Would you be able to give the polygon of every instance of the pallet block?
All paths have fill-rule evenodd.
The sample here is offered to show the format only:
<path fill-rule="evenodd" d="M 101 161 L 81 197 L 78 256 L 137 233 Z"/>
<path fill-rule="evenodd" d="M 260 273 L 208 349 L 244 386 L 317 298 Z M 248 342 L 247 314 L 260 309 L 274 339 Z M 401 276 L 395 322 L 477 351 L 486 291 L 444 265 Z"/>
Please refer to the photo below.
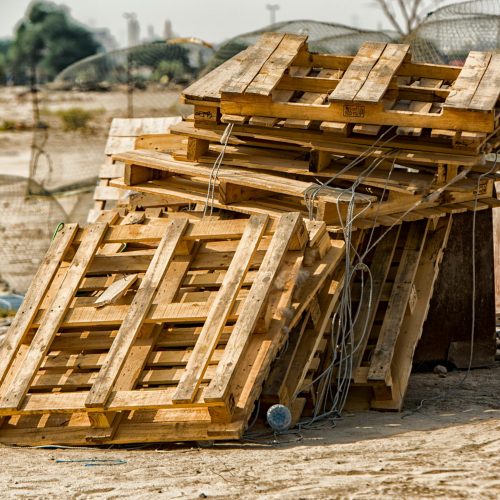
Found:
<path fill-rule="evenodd" d="M 272 362 L 287 336 L 286 324 L 299 315 L 343 255 L 343 242 L 318 250 L 319 241 L 329 240 L 324 224 L 307 231 L 298 213 L 290 213 L 273 222 L 267 216 L 253 216 L 247 219 L 224 220 L 173 213 L 151 218 L 138 211 L 120 217 L 117 212 L 104 213 L 98 222 L 84 229 L 69 224 L 56 236 L 1 348 L 0 442 L 20 444 L 56 443 L 61 444 L 145 442 L 193 439 L 224 439 L 241 437 Z M 301 301 L 294 301 L 298 275 L 307 270 Z M 304 263 L 304 252 L 314 255 Z"/>

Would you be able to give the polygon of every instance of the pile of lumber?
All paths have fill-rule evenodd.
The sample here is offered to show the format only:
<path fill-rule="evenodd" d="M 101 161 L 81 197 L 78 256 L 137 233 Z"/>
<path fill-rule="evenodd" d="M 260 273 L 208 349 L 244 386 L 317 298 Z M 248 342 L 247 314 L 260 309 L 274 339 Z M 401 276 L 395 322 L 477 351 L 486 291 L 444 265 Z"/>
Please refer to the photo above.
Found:
<path fill-rule="evenodd" d="M 484 153 L 500 147 L 499 118 L 496 108 L 499 90 L 500 56 L 472 51 L 463 68 L 411 63 L 408 45 L 365 43 L 355 57 L 311 54 L 307 51 L 306 36 L 267 34 L 258 43 L 227 62 L 185 90 L 183 94 L 186 103 L 194 105 L 194 117 L 170 128 L 170 135 L 152 136 L 136 143 L 136 152 L 113 156 L 126 165 L 124 180 L 112 182 L 114 186 L 164 197 L 165 201 L 182 200 L 204 204 L 216 157 L 224 150 L 224 157 L 217 174 L 212 205 L 248 214 L 267 213 L 273 216 L 292 210 L 300 211 L 306 217 L 325 221 L 332 229 L 345 223 L 348 205 L 354 204 L 353 221 L 354 227 L 367 228 L 498 206 L 493 190 L 494 168 Z M 224 135 L 229 123 L 232 133 Z"/>
<path fill-rule="evenodd" d="M 130 132 L 133 144 L 110 157 L 101 175 L 107 188 L 120 190 L 118 209 L 97 205 L 87 228 L 70 223 L 56 235 L 0 350 L 0 442 L 20 444 L 96 444 L 241 438 L 252 418 L 277 402 L 289 406 L 293 423 L 319 412 L 343 407 L 400 410 L 403 404 L 417 344 L 420 339 L 455 214 L 499 206 L 493 189 L 497 166 L 486 154 L 500 147 L 500 123 L 496 108 L 499 95 L 500 56 L 473 51 L 462 68 L 412 63 L 408 45 L 365 43 L 355 57 L 309 53 L 306 36 L 270 33 L 183 91 L 184 102 L 194 105 L 193 115 L 163 131 Z"/>

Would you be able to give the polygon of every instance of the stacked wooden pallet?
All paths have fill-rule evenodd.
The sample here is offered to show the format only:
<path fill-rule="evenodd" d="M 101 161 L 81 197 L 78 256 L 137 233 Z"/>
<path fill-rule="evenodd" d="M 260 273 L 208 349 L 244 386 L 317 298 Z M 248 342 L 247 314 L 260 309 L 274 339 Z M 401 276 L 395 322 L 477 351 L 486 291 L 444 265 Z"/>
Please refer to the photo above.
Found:
<path fill-rule="evenodd" d="M 214 183 L 213 206 L 247 213 L 268 213 L 275 216 L 292 209 L 333 226 L 343 225 L 349 205 L 354 204 L 354 226 L 366 227 L 440 216 L 499 205 L 493 194 L 494 169 L 483 154 L 500 147 L 500 123 L 496 107 L 499 91 L 500 56 L 472 51 L 463 68 L 411 63 L 408 45 L 365 43 L 355 57 L 314 54 L 307 52 L 306 36 L 267 34 L 256 44 L 218 68 L 184 91 L 184 102 L 194 105 L 194 117 L 170 128 L 179 138 L 157 136 L 153 151 L 140 150 L 114 157 L 126 165 L 125 180 L 112 183 L 118 187 L 133 186 L 134 190 L 204 203 L 208 186 L 214 176 L 214 160 L 223 154 Z M 358 185 L 355 193 L 350 189 L 354 181 Z"/>
<path fill-rule="evenodd" d="M 500 147 L 500 124 L 496 109 L 499 93 L 500 64 L 498 55 L 472 52 L 463 68 L 412 63 L 408 45 L 365 43 L 355 57 L 310 54 L 305 36 L 271 33 L 185 90 L 183 99 L 194 106 L 194 115 L 163 132 L 134 136 L 134 146 L 112 155 L 113 168 L 123 168 L 123 177 L 109 180 L 109 187 L 138 193 L 129 198 L 128 209 L 101 212 L 87 229 L 68 224 L 56 237 L 0 351 L 0 442 L 23 444 L 56 443 L 115 443 L 239 438 L 245 430 L 257 401 L 262 410 L 275 402 L 289 406 L 294 420 L 328 406 L 335 391 L 353 408 L 400 410 L 452 223 L 453 214 L 497 207 L 493 186 L 497 167 L 485 154 Z"/>

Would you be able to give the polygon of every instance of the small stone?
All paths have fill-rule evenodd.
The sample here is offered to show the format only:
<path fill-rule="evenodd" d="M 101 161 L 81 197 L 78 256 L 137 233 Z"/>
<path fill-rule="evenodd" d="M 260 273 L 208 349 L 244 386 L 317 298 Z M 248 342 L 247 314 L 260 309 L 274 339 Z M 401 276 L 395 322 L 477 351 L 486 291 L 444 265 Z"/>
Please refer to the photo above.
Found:
<path fill-rule="evenodd" d="M 433 372 L 443 378 L 446 377 L 446 376 L 448 372 L 446 367 L 442 365 L 436 365 L 434 368 Z"/>
<path fill-rule="evenodd" d="M 199 498 L 208 498 L 208 497 L 205 493 L 201 492 L 203 493 L 200 493 Z"/>

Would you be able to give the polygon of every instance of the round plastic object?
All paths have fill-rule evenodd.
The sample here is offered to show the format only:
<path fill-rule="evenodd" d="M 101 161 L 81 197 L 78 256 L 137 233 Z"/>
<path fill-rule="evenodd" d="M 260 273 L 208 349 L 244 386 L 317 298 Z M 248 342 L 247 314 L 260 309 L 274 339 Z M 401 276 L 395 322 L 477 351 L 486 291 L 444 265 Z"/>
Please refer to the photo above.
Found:
<path fill-rule="evenodd" d="M 291 426 L 292 416 L 290 410 L 285 405 L 277 404 L 270 407 L 267 412 L 267 421 L 270 426 L 273 430 L 278 432 L 285 431 Z"/>

